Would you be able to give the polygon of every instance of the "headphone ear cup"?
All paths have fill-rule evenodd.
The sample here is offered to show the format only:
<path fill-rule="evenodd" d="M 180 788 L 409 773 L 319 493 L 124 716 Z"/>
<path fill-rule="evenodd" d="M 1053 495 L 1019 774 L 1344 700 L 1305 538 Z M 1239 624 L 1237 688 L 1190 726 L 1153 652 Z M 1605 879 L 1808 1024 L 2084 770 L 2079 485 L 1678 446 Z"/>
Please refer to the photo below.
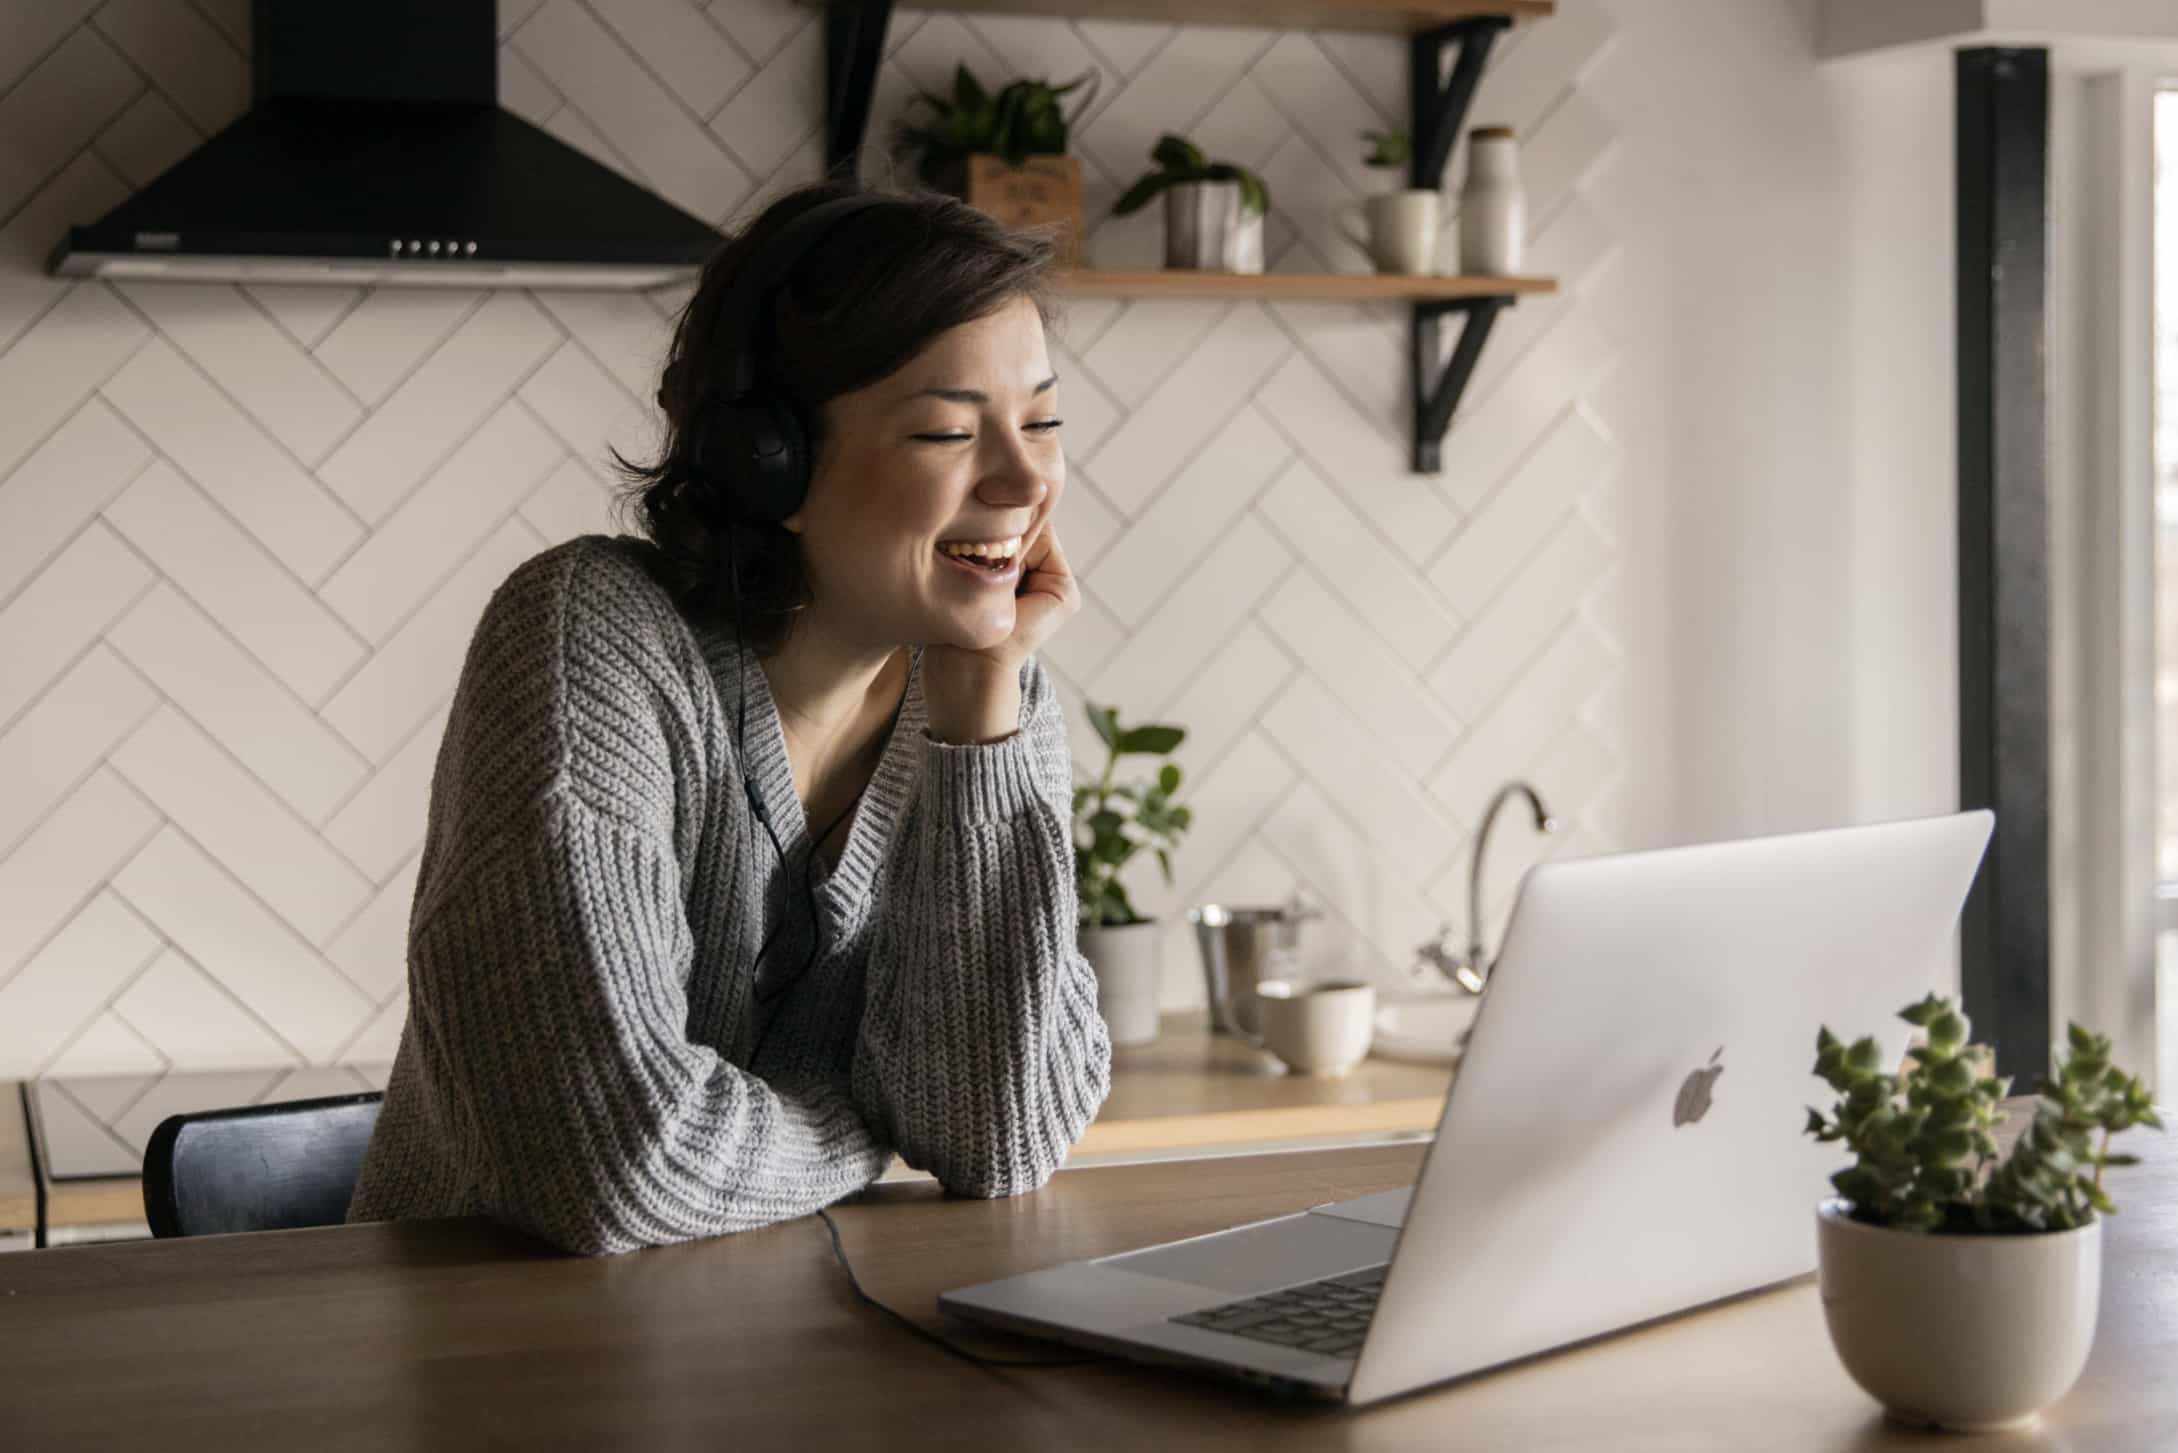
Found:
<path fill-rule="evenodd" d="M 780 523 L 801 508 L 808 484 L 808 451 L 806 433 L 797 410 L 784 401 L 756 394 L 736 400 L 710 398 L 698 415 L 689 454 L 700 474 L 721 494 L 720 505 L 735 518 L 767 523 Z"/>

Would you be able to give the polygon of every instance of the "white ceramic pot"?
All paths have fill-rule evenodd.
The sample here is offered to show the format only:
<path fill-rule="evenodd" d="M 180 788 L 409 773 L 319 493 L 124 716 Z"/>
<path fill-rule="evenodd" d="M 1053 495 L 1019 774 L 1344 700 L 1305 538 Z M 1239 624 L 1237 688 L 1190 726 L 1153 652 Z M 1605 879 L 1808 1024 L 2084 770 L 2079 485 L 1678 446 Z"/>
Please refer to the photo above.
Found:
<path fill-rule="evenodd" d="M 1819 1286 L 1830 1337 L 1847 1371 L 1896 1421 L 1970 1432 L 2024 1426 L 2069 1390 L 2085 1366 L 2092 1344 L 2100 1300 L 2101 1222 L 2068 1231 L 2010 1235 L 1923 1234 L 1867 1225 L 1850 1218 L 1848 1202 L 1832 1197 L 1818 1206 Z"/>
<path fill-rule="evenodd" d="M 1079 948 L 1095 970 L 1098 988 L 1098 1008 L 1115 1047 L 1152 1043 L 1159 1033 L 1160 925 L 1153 920 L 1129 925 L 1079 926 Z"/>

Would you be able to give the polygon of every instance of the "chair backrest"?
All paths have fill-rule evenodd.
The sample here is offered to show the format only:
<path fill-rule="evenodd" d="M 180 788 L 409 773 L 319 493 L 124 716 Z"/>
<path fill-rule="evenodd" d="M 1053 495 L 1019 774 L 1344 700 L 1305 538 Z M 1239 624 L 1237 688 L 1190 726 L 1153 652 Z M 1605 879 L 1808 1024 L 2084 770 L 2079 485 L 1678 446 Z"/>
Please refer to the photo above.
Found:
<path fill-rule="evenodd" d="M 159 1124 L 147 1146 L 142 1179 L 146 1218 L 155 1238 L 331 1225 L 343 1222 L 384 1095 L 374 1092 L 172 1115 Z"/>

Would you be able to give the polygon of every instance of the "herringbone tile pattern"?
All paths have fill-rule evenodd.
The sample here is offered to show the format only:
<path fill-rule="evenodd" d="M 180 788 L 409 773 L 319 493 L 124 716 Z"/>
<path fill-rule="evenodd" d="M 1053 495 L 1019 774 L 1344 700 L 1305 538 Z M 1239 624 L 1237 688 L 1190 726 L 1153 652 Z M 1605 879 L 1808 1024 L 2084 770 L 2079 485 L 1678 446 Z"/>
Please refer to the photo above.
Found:
<path fill-rule="evenodd" d="M 654 441 L 648 401 L 677 296 L 70 282 L 45 276 L 42 258 L 64 225 L 99 214 L 247 107 L 247 0 L 0 0 L 0 1076 L 253 1069 L 256 1096 L 303 1084 L 288 1073 L 390 1060 L 405 1009 L 403 939 L 434 754 L 470 629 L 492 588 L 526 556 L 577 533 L 610 529 L 605 444 L 641 452 Z M 1611 24 L 1589 0 L 1564 0 L 1559 18 L 1517 34 L 1486 81 L 1473 118 L 1520 128 L 1537 263 L 1566 286 L 1506 315 L 1433 480 L 1405 472 L 1404 316 L 1384 305 L 1075 301 L 1056 344 L 1073 470 L 1060 528 L 1087 584 L 1086 609 L 1045 651 L 1066 690 L 1082 773 L 1102 767 L 1083 697 L 1191 729 L 1180 757 L 1198 819 L 1168 890 L 1150 867 L 1134 884 L 1139 906 L 1166 919 L 1167 1002 L 1199 997 L 1187 903 L 1276 900 L 1305 884 L 1331 906 L 1329 932 L 1373 974 L 1394 975 L 1441 920 L 1463 921 L 1468 834 L 1498 780 L 1531 775 L 1575 828 L 1548 848 L 1567 854 L 1611 845 L 1618 753 L 1609 496 L 1618 450 L 1603 388 L 1619 349 L 1603 324 L 1614 242 L 1583 190 L 1611 149 L 1612 127 L 1580 87 L 1609 50 Z M 964 58 L 987 79 L 1100 70 L 1100 100 L 1077 138 L 1100 215 L 1168 128 L 1261 169 L 1276 200 L 1267 243 L 1277 270 L 1362 269 L 1334 213 L 1375 187 L 1356 133 L 1404 116 L 1404 48 L 1383 37 L 903 12 L 896 15 L 870 134 Z M 821 42 L 814 12 L 785 0 L 501 0 L 502 103 L 723 226 L 821 169 Z M 1156 265 L 1155 209 L 1094 227 L 1093 262 Z M 1544 844 L 1510 828 L 1493 873 L 1492 919 Z M 128 1097 L 92 1113 L 118 1128 Z"/>

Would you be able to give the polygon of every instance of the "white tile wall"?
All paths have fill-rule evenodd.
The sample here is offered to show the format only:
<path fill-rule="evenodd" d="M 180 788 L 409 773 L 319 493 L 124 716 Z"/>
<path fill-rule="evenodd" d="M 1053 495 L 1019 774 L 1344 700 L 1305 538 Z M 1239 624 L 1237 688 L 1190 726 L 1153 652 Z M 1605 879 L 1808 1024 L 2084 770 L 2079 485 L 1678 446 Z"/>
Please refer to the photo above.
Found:
<path fill-rule="evenodd" d="M 647 450 L 655 375 L 679 296 L 69 282 L 42 272 L 59 229 L 103 212 L 247 104 L 247 7 L 238 0 L 0 0 L 0 950 L 0 1072 L 155 1075 L 176 1066 L 248 1069 L 246 1096 L 348 1083 L 326 1067 L 389 1060 L 405 1008 L 403 941 L 437 745 L 469 632 L 487 595 L 520 560 L 571 534 L 613 529 L 604 446 Z M 1150 862 L 1131 885 L 1138 907 L 1164 918 L 1168 1003 L 1200 995 L 1186 904 L 1277 899 L 1304 883 L 1329 902 L 1331 943 L 1388 976 L 1441 921 L 1463 919 L 1468 834 L 1490 789 L 1511 773 L 1533 776 L 1577 830 L 1545 845 L 1508 830 L 1490 901 L 1499 917 L 1525 860 L 1611 845 L 1619 754 L 1608 493 L 1621 450 L 1604 386 L 1619 350 L 1607 324 L 1613 236 L 1584 193 L 1608 163 L 1614 127 L 1582 83 L 1608 56 L 1614 26 L 1597 0 L 1561 0 L 1560 16 L 1503 44 L 1471 118 L 1521 129 L 1535 260 L 1567 286 L 1504 317 L 1433 479 L 1406 473 L 1404 315 L 1394 306 L 1073 299 L 1056 342 L 1074 471 L 1060 522 L 1086 586 L 1085 609 L 1045 651 L 1071 711 L 1081 772 L 1102 769 L 1084 698 L 1190 728 L 1178 755 L 1197 820 L 1167 888 Z M 1383 36 L 898 12 L 869 135 L 884 139 L 901 104 L 966 59 L 986 80 L 1097 69 L 1101 89 L 1078 139 L 1093 212 L 1108 206 L 1167 128 L 1262 169 L 1274 190 L 1269 266 L 1284 271 L 1362 267 L 1334 218 L 1373 186 L 1356 132 L 1404 118 L 1404 46 Z M 821 167 L 821 31 L 814 11 L 788 0 L 500 0 L 504 103 L 723 227 Z M 1159 262 L 1156 209 L 1094 227 L 1089 255 L 1108 266 Z M 134 1093 L 88 1110 L 126 1143 L 158 1108 Z"/>

